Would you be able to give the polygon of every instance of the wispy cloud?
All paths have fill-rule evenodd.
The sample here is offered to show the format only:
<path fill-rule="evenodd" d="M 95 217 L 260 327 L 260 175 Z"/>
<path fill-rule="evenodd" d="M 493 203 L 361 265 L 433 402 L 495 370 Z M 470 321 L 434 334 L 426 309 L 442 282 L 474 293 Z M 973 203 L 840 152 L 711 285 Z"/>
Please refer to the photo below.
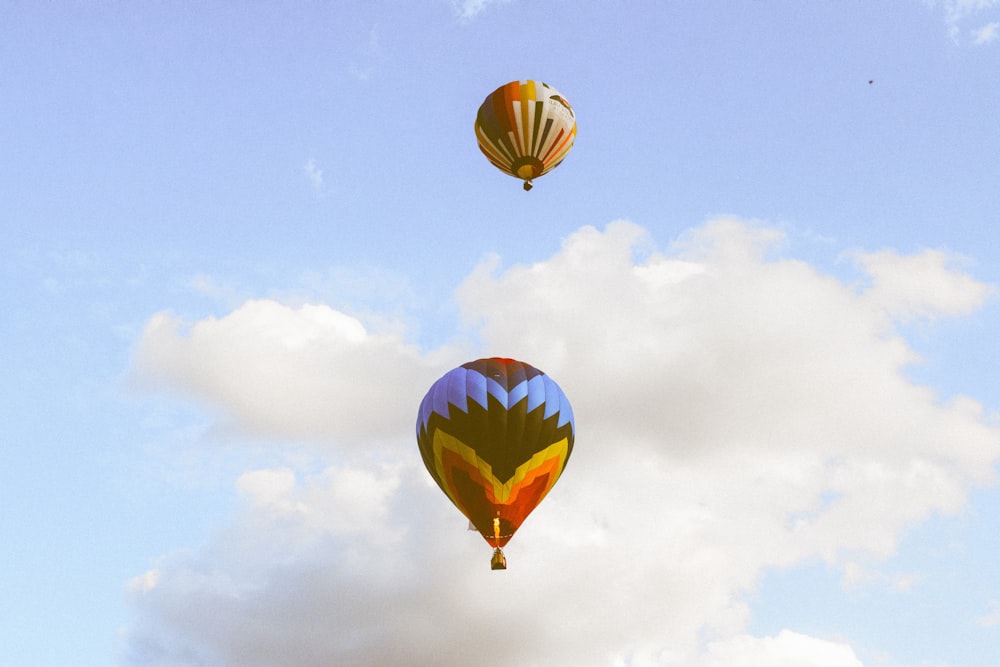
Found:
<path fill-rule="evenodd" d="M 457 16 L 465 20 L 471 20 L 486 9 L 489 5 L 506 4 L 511 0 L 451 0 L 452 7 Z"/>
<path fill-rule="evenodd" d="M 369 30 L 366 41 L 356 50 L 356 54 L 349 67 L 350 74 L 361 81 L 369 81 L 377 72 L 378 66 L 383 57 L 383 50 L 381 44 L 380 34 L 377 24 Z"/>
<path fill-rule="evenodd" d="M 909 592 L 921 584 L 923 577 L 921 573 L 914 572 L 896 574 L 891 581 L 891 588 L 894 592 L 901 593 Z"/>
<path fill-rule="evenodd" d="M 990 43 L 1000 37 L 1000 21 L 993 21 L 973 31 L 973 44 L 980 45 Z"/>
<path fill-rule="evenodd" d="M 844 589 L 857 589 L 874 585 L 881 585 L 893 593 L 905 593 L 911 591 L 922 582 L 923 576 L 916 572 L 900 572 L 888 574 L 872 568 L 867 564 L 854 561 L 850 561 L 843 564 L 843 572 L 840 582 Z"/>
<path fill-rule="evenodd" d="M 980 283 L 954 268 L 962 263 L 963 259 L 941 251 L 927 250 L 908 256 L 890 250 L 871 253 L 855 253 L 854 260 L 869 276 L 872 287 L 864 295 L 902 321 L 917 319 L 933 320 L 939 318 L 965 315 L 981 307 L 986 300 L 995 294 L 995 287 Z"/>
<path fill-rule="evenodd" d="M 981 17 L 982 13 L 991 9 L 1000 8 L 1000 0 L 944 0 L 943 5 L 946 25 L 950 36 L 957 42 L 966 23 L 976 17 Z M 994 22 L 972 31 L 974 44 L 982 44 L 995 38 L 991 35 L 996 33 L 998 24 Z"/>
<path fill-rule="evenodd" d="M 984 627 L 995 627 L 1000 626 L 1000 601 L 993 600 L 990 604 L 989 611 L 976 619 L 978 624 Z"/>
<path fill-rule="evenodd" d="M 312 186 L 317 192 L 321 192 L 323 188 L 324 182 L 323 171 L 318 166 L 315 159 L 310 158 L 303 167 L 304 172 Z"/>

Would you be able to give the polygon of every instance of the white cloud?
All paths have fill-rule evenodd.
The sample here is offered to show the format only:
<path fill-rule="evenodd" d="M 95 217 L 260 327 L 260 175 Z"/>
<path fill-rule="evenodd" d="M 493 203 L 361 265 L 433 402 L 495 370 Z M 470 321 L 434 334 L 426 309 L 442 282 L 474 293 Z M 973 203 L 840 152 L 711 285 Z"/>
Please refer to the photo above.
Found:
<path fill-rule="evenodd" d="M 904 593 L 912 590 L 922 582 L 923 576 L 918 573 L 902 573 L 896 575 L 892 581 L 892 591 L 899 593 Z"/>
<path fill-rule="evenodd" d="M 777 636 L 759 638 L 742 635 L 726 641 L 709 645 L 707 659 L 702 663 L 706 667 L 864 667 L 849 645 L 810 637 L 783 629 Z"/>
<path fill-rule="evenodd" d="M 378 26 L 374 25 L 369 31 L 363 45 L 356 50 L 356 55 L 350 64 L 349 71 L 354 77 L 361 81 L 368 81 L 374 77 L 383 58 L 383 50 Z"/>
<path fill-rule="evenodd" d="M 896 573 L 889 575 L 869 567 L 856 561 L 849 561 L 842 564 L 842 572 L 841 585 L 846 589 L 855 589 L 876 584 L 884 584 L 890 592 L 901 594 L 909 592 L 922 582 L 923 577 L 918 573 Z"/>
<path fill-rule="evenodd" d="M 855 588 L 870 583 L 878 578 L 876 574 L 862 564 L 855 561 L 850 561 L 842 564 L 843 572 L 841 580 L 841 585 L 846 588 Z"/>
<path fill-rule="evenodd" d="M 323 172 L 317 165 L 315 159 L 310 158 L 303 167 L 304 172 L 313 188 L 318 192 L 322 191 L 324 182 L 323 177 Z"/>
<path fill-rule="evenodd" d="M 511 0 L 451 0 L 452 9 L 458 17 L 467 20 L 474 18 L 486 9 L 489 5 L 506 4 Z"/>
<path fill-rule="evenodd" d="M 266 300 L 249 301 L 222 319 L 209 318 L 189 326 L 166 312 L 153 317 L 135 351 L 134 374 L 142 384 L 172 388 L 221 409 L 228 418 L 227 425 L 244 435 L 318 441 L 335 447 L 364 446 L 398 435 L 412 420 L 408 414 L 414 401 L 420 401 L 420 386 L 435 378 L 416 349 L 396 335 L 372 335 L 360 321 L 324 305 L 305 305 L 295 308 Z"/>
<path fill-rule="evenodd" d="M 977 618 L 977 623 L 984 627 L 995 627 L 1000 626 L 1000 601 L 992 601 L 990 604 L 990 610 L 985 614 Z"/>
<path fill-rule="evenodd" d="M 873 281 L 863 289 L 844 284 L 800 261 L 773 257 L 784 239 L 772 230 L 725 218 L 690 232 L 666 252 L 646 252 L 652 245 L 643 229 L 626 221 L 577 231 L 550 260 L 503 270 L 495 258 L 478 267 L 456 292 L 465 320 L 483 340 L 483 353 L 524 358 L 553 375 L 572 401 L 580 432 L 564 478 L 508 547 L 509 571 L 489 572 L 489 550 L 423 472 L 411 432 L 422 393 L 441 372 L 465 359 L 452 350 L 424 354 L 395 335 L 373 335 L 358 321 L 324 305 L 293 308 L 269 301 L 251 301 L 227 316 L 186 325 L 165 314 L 152 319 L 136 352 L 136 374 L 217 406 L 236 431 L 287 440 L 314 439 L 330 451 L 332 464 L 320 472 L 282 468 L 249 471 L 235 483 L 247 502 L 238 521 L 199 551 L 168 556 L 128 588 L 137 614 L 129 632 L 130 659 L 137 663 L 286 664 L 651 664 L 696 667 L 785 664 L 850 667 L 860 664 L 848 644 L 786 632 L 758 639 L 745 634 L 750 611 L 744 599 L 766 569 L 821 558 L 851 574 L 852 563 L 891 555 L 904 531 L 933 512 L 957 511 L 971 485 L 989 481 L 1000 452 L 1000 429 L 985 422 L 979 403 L 965 397 L 941 404 L 931 390 L 910 383 L 903 370 L 916 358 L 894 328 L 900 318 L 960 316 L 980 304 L 987 289 L 935 253 L 858 255 Z M 925 290 L 908 290 L 893 279 L 902 270 L 915 272 Z"/>
<path fill-rule="evenodd" d="M 253 506 L 269 508 L 278 507 L 283 509 L 294 508 L 294 505 L 288 505 L 283 501 L 289 493 L 296 486 L 295 472 L 288 468 L 280 468 L 271 470 L 257 470 L 248 472 L 240 476 L 236 483 L 236 488 L 239 492 L 252 499 Z"/>
<path fill-rule="evenodd" d="M 985 12 L 1000 6 L 1000 0 L 943 0 L 942 4 L 945 15 L 945 22 L 951 37 L 956 40 L 961 31 L 961 26 L 968 21 L 980 16 Z M 973 31 L 974 37 L 980 31 Z"/>
<path fill-rule="evenodd" d="M 159 578 L 159 570 L 152 569 L 142 574 L 132 578 L 127 584 L 127 588 L 130 592 L 137 593 L 147 593 L 153 590 L 157 585 Z"/>
<path fill-rule="evenodd" d="M 854 258 L 870 276 L 872 284 L 865 295 L 896 319 L 904 321 L 916 318 L 931 319 L 964 315 L 978 309 L 994 291 L 992 287 L 978 282 L 969 276 L 954 270 L 953 266 L 962 260 L 940 251 L 926 250 L 915 255 L 904 256 L 892 250 L 873 253 L 857 253 Z"/>
<path fill-rule="evenodd" d="M 990 43 L 1000 37 L 1000 22 L 995 21 L 986 24 L 972 31 L 973 43 L 979 45 Z"/>

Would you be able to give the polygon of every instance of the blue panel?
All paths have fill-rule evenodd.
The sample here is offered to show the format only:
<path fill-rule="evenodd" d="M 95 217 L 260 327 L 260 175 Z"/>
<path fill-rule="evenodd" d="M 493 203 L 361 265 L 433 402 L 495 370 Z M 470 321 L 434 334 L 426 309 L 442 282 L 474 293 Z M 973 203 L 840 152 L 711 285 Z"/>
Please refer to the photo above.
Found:
<path fill-rule="evenodd" d="M 468 412 L 466 384 L 466 377 L 469 373 L 465 368 L 457 368 L 446 374 L 446 397 L 447 403 L 456 407 L 464 412 Z"/>
<path fill-rule="evenodd" d="M 431 388 L 427 397 L 430 403 L 431 412 L 447 417 L 448 415 L 447 403 L 445 390 L 446 386 L 444 378 L 437 381 Z"/>
<path fill-rule="evenodd" d="M 507 407 L 507 392 L 501 384 L 492 378 L 486 378 L 486 388 L 489 394 L 499 401 L 501 405 Z"/>
<path fill-rule="evenodd" d="M 557 413 L 560 409 L 560 403 L 561 391 L 554 381 L 550 379 L 546 374 L 542 376 L 545 383 L 545 405 L 543 417 L 548 418 Z"/>
<path fill-rule="evenodd" d="M 433 390 L 433 386 L 430 393 L 428 393 L 421 402 L 417 427 L 418 434 L 421 429 L 427 425 L 432 409 L 432 398 L 431 393 Z"/>
<path fill-rule="evenodd" d="M 508 392 L 506 407 L 509 409 L 511 408 L 526 397 L 528 393 L 528 382 L 523 381 L 518 384 L 510 388 Z"/>
<path fill-rule="evenodd" d="M 462 391 L 465 396 L 478 404 L 485 409 L 487 406 L 487 393 L 486 378 L 478 372 L 461 369 L 465 375 Z M 463 399 L 463 406 L 466 406 L 466 401 Z"/>
<path fill-rule="evenodd" d="M 448 405 L 448 394 L 447 390 L 450 373 L 444 376 L 433 385 L 430 391 L 431 403 L 432 411 L 446 418 L 450 416 Z"/>
<path fill-rule="evenodd" d="M 544 375 L 536 375 L 526 382 L 526 389 L 528 400 L 527 411 L 530 412 L 542 405 L 545 401 L 545 386 Z"/>

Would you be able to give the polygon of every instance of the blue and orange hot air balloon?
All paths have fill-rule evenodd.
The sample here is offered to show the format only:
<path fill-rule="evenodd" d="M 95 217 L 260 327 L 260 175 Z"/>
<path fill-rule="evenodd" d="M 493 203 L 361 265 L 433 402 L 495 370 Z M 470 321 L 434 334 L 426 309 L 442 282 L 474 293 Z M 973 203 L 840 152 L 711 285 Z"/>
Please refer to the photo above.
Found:
<path fill-rule="evenodd" d="M 425 466 L 441 489 L 494 549 L 491 569 L 506 569 L 506 560 L 502 550 L 522 523 L 551 489 L 561 474 L 573 448 L 575 428 L 572 408 L 559 386 L 543 372 L 526 363 L 507 358 L 487 358 L 472 361 L 450 371 L 433 384 L 421 403 L 416 428 L 418 445 Z"/>
<path fill-rule="evenodd" d="M 479 148 L 495 167 L 507 174 L 524 181 L 524 190 L 531 190 L 533 179 L 547 173 L 561 163 L 573 145 L 577 131 L 575 112 L 567 100 L 554 88 L 540 81 L 525 80 L 511 82 L 501 86 L 488 96 L 479 108 L 475 124 L 475 130 Z"/>

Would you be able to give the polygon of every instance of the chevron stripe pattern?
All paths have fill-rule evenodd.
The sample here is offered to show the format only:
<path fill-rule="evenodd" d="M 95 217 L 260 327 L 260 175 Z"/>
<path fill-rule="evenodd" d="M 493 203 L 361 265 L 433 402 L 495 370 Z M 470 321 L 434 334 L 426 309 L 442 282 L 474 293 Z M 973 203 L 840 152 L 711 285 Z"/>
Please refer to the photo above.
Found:
<path fill-rule="evenodd" d="M 559 386 L 541 371 L 525 363 L 509 359 L 491 358 L 470 362 L 448 372 L 432 386 L 421 403 L 417 423 L 417 440 L 425 467 L 443 491 L 493 547 L 504 546 L 523 521 L 551 489 L 562 472 L 572 450 L 575 428 L 572 408 Z M 500 519 L 500 539 L 494 536 L 493 518 Z"/>
<path fill-rule="evenodd" d="M 573 145 L 577 131 L 575 113 L 567 100 L 548 84 L 531 80 L 511 82 L 500 87 L 487 97 L 478 111 L 475 128 L 479 148 L 495 167 L 512 176 L 528 181 L 549 172 L 561 163 Z"/>

